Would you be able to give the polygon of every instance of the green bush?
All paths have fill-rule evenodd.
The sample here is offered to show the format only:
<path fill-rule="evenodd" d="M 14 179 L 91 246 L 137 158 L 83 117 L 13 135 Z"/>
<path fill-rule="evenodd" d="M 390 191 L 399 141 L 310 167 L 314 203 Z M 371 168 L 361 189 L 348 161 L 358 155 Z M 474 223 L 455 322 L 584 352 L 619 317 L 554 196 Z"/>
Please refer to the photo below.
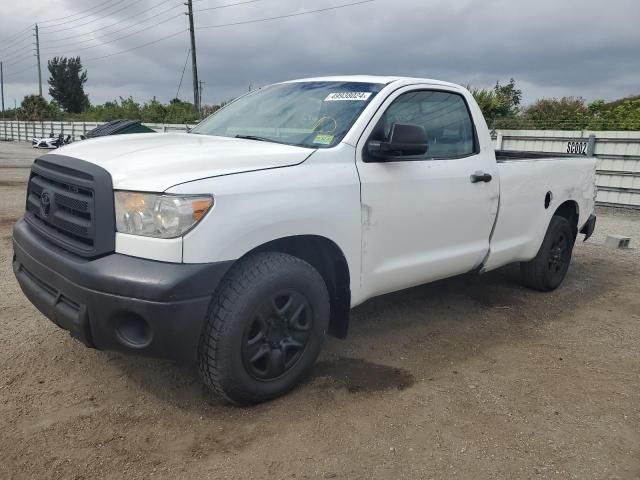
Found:
<path fill-rule="evenodd" d="M 55 101 L 49 102 L 41 96 L 37 95 L 26 95 L 23 100 L 20 107 L 15 112 L 15 116 L 18 120 L 29 121 L 39 121 L 58 118 L 63 114 Z"/>
<path fill-rule="evenodd" d="M 82 113 L 76 114 L 64 114 L 64 119 L 70 121 L 81 121 L 104 122 L 119 119 L 137 120 L 150 123 L 194 123 L 199 119 L 199 115 L 195 112 L 193 104 L 176 99 L 171 100 L 168 104 L 162 104 L 154 98 L 143 104 L 138 103 L 131 97 L 125 98 L 121 97 L 116 100 L 106 102 L 100 105 L 92 105 Z M 210 110 L 218 107 L 205 107 Z"/>
<path fill-rule="evenodd" d="M 490 128 L 495 129 L 609 130 L 640 130 L 640 96 L 623 98 L 609 103 L 599 99 L 588 105 L 584 99 L 572 97 L 541 99 L 524 109 L 520 105 L 522 93 L 516 86 L 515 80 L 511 79 L 506 85 L 496 84 L 492 89 L 470 89 L 480 107 Z M 5 119 L 32 120 L 30 121 L 51 120 L 105 122 L 117 119 L 137 120 L 150 123 L 194 123 L 219 109 L 223 105 L 207 105 L 202 107 L 202 116 L 196 114 L 192 103 L 182 101 L 176 98 L 165 105 L 153 98 L 141 105 L 131 97 L 117 99 L 100 105 L 91 105 L 81 113 L 64 113 L 55 101 L 49 102 L 37 95 L 26 96 L 18 109 L 5 111 Z"/>
<path fill-rule="evenodd" d="M 609 103 L 599 99 L 588 105 L 582 97 L 570 97 L 541 99 L 526 108 L 520 108 L 521 92 L 516 86 L 515 80 L 511 79 L 507 85 L 498 84 L 492 89 L 470 89 L 485 117 L 489 128 L 496 129 L 576 130 L 640 130 L 640 96 L 623 98 Z"/>

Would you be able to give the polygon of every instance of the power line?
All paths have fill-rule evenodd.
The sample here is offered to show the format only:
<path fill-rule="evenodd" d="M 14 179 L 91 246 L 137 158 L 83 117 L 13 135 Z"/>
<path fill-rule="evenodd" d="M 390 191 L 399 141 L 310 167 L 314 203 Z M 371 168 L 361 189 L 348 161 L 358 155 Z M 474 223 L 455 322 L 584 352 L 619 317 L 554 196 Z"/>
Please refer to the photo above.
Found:
<path fill-rule="evenodd" d="M 262 22 L 305 15 L 333 10 L 375 2 L 377 0 L 361 0 L 361 1 L 338 5 L 329 7 L 290 14 L 245 21 L 226 24 L 222 24 L 199 27 L 196 29 L 207 29 L 218 28 Z M 131 48 L 108 54 L 89 58 L 84 60 L 85 62 L 107 58 L 137 50 L 163 41 L 174 37 L 188 30 L 180 30 L 159 38 L 136 46 Z"/>
<path fill-rule="evenodd" d="M 32 52 L 32 44 L 30 44 L 23 49 L 15 52 L 2 58 L 4 60 L 2 61 L 10 62 L 19 58 L 25 57 L 26 56 L 30 56 Z"/>
<path fill-rule="evenodd" d="M 2 42 L 3 43 L 10 40 L 15 37 L 24 32 L 30 31 L 32 27 L 33 24 L 30 24 L 29 26 L 5 38 Z"/>
<path fill-rule="evenodd" d="M 243 21 L 221 24 L 209 25 L 198 27 L 196 29 L 212 29 L 251 24 L 301 16 L 330 11 L 374 2 L 375 0 L 362 0 L 323 8 L 288 14 Z M 84 60 L 86 62 L 103 59 L 141 49 L 172 38 L 184 33 L 189 30 L 182 29 L 148 42 L 123 50 L 104 55 L 89 58 Z M 93 48 L 117 41 L 137 34 L 155 27 L 175 18 L 180 15 L 176 15 L 161 22 L 124 36 L 94 46 L 86 47 L 79 50 L 85 50 Z M 246 0 L 241 2 L 196 10 L 203 11 L 214 10 L 252 3 L 256 3 L 263 0 Z M 74 27 L 46 32 L 51 34 L 72 29 L 92 23 L 100 19 L 96 19 Z M 32 65 L 24 69 L 5 75 L 5 77 L 11 77 L 33 68 L 36 65 Z M 112 12 L 109 14 L 115 14 L 130 7 L 131 3 L 122 8 Z M 170 0 L 168 0 L 151 8 L 156 8 Z M 143 21 L 137 23 L 139 24 L 149 20 L 149 17 Z M 135 23 L 126 28 L 136 27 Z M 120 1 L 113 5 L 108 8 L 110 8 L 122 2 Z M 159 17 L 160 13 L 151 18 Z M 88 31 L 85 35 L 92 33 Z M 110 35 L 106 34 L 100 38 Z M 110 32 L 112 34 L 117 32 Z M 181 77 L 180 86 L 182 81 Z"/>
<path fill-rule="evenodd" d="M 49 23 L 54 21 L 63 20 L 72 17 L 81 15 L 103 5 L 110 3 L 115 0 L 108 0 L 105 2 L 103 2 L 99 4 L 82 11 L 69 15 L 56 18 L 42 20 L 38 23 Z M 94 14 L 98 12 L 96 12 L 91 13 Z"/>
<path fill-rule="evenodd" d="M 88 50 L 110 44 L 118 41 L 144 32 L 153 28 L 155 28 L 170 21 L 174 19 L 182 16 L 182 14 L 177 14 L 162 21 L 146 27 L 131 33 L 118 37 L 114 39 L 102 42 L 97 45 L 92 45 L 85 47 L 72 49 L 74 53 L 80 51 Z M 45 53 L 59 52 L 61 48 L 66 48 L 63 46 L 50 49 L 44 50 L 44 54 Z"/>
<path fill-rule="evenodd" d="M 35 68 L 37 66 L 34 64 L 27 67 L 25 68 L 11 73 L 7 75 L 6 73 L 4 76 L 5 78 L 17 75 L 28 70 Z"/>
<path fill-rule="evenodd" d="M 33 25 L 29 27 L 29 32 L 26 33 L 24 37 L 18 38 L 11 42 L 8 43 L 4 43 L 1 47 L 0 45 L 0 50 L 7 50 L 11 48 L 15 48 L 19 45 L 25 43 L 26 40 L 30 40 L 31 38 L 31 29 Z"/>
<path fill-rule="evenodd" d="M 184 75 L 191 51 L 189 47 L 187 54 L 184 65 L 182 73 L 180 79 L 175 98 L 179 98 L 179 93 L 182 83 Z"/>
<path fill-rule="evenodd" d="M 49 45 L 50 48 L 43 50 L 44 53 L 58 51 L 62 48 L 69 46 L 75 47 L 80 44 L 84 44 L 92 42 L 102 38 L 108 37 L 116 33 L 127 30 L 135 26 L 143 24 L 152 19 L 160 16 L 182 5 L 179 4 L 170 7 L 149 17 L 119 29 L 95 37 L 61 45 Z M 204 9 L 198 11 L 222 9 L 248 4 L 260 2 L 266 0 L 246 0 L 244 1 L 230 4 L 222 5 Z M 98 45 L 92 45 L 78 49 L 73 50 L 75 51 L 93 48 L 120 40 L 152 28 L 152 26 L 137 31 L 137 32 L 104 42 Z M 118 22 L 101 27 L 92 31 L 80 34 L 81 36 L 88 35 L 117 25 L 123 22 Z M 146 10 L 139 12 L 139 14 L 143 14 L 152 10 L 164 4 L 174 0 L 166 0 Z M 79 35 L 72 35 L 70 36 L 52 40 L 53 43 L 60 42 L 66 39 L 76 39 Z M 176 18 L 182 15 L 178 15 L 166 19 L 154 25 L 155 26 L 165 23 L 172 18 Z"/>
<path fill-rule="evenodd" d="M 56 30 L 52 31 L 48 31 L 47 34 L 51 34 L 60 32 L 64 31 L 73 30 L 80 27 L 103 20 L 102 18 L 95 18 L 89 21 L 82 24 L 77 25 Z M 130 3 L 119 9 L 109 12 L 109 15 L 113 15 L 120 12 L 132 7 L 132 6 L 136 6 L 136 3 Z"/>
<path fill-rule="evenodd" d="M 374 2 L 377 0 L 363 0 L 361 1 L 329 7 L 301 12 L 290 14 L 251 20 L 246 21 L 242 21 L 224 24 L 220 24 L 197 27 L 197 29 L 211 29 L 243 25 L 263 22 L 281 19 L 294 17 L 323 12 L 340 9 L 348 7 L 360 5 Z"/>
<path fill-rule="evenodd" d="M 111 2 L 114 0 L 107 0 L 107 1 L 77 13 L 61 17 L 50 19 L 41 20 L 39 23 L 48 23 L 54 21 L 61 20 L 77 16 L 90 11 L 96 8 Z M 9 46 L 5 43 L 8 41 L 24 32 L 30 32 L 33 27 L 33 24 L 30 25 L 19 31 L 5 38 L 2 43 L 4 44 L 2 48 Z M 103 10 L 98 10 L 91 13 L 94 15 Z M 56 25 L 51 25 L 49 26 L 41 26 L 41 28 L 48 28 Z M 83 19 L 81 18 L 86 18 L 90 15 L 73 20 L 76 21 Z M 120 0 L 116 3 L 121 3 L 126 0 Z M 115 5 L 111 5 L 111 7 Z"/>
<path fill-rule="evenodd" d="M 205 11 L 223 9 L 247 4 L 251 4 L 263 1 L 266 1 L 264 0 L 246 0 L 240 2 L 229 4 L 222 5 L 211 7 L 194 10 L 194 14 L 196 12 L 201 12 Z M 203 1 L 201 0 L 192 0 L 195 1 Z"/>
<path fill-rule="evenodd" d="M 146 43 L 124 50 L 101 56 L 89 58 L 84 60 L 84 62 L 106 58 L 136 50 L 174 37 L 189 30 L 186 29 L 181 29 L 181 30 L 168 35 Z"/>
<path fill-rule="evenodd" d="M 95 11 L 88 15 L 85 15 L 76 19 L 66 21 L 51 25 L 46 25 L 41 28 L 54 28 L 63 25 L 83 20 L 87 18 L 93 18 L 98 13 L 102 12 L 118 5 L 122 3 L 127 0 L 118 0 L 115 4 L 109 5 L 101 9 Z M 112 12 L 108 13 L 108 15 L 111 15 L 121 10 L 119 10 Z M 44 23 L 43 21 L 39 23 Z M 111 2 L 106 2 L 109 3 Z M 127 5 L 130 6 L 132 5 Z"/>
<path fill-rule="evenodd" d="M 163 14 L 182 6 L 182 4 L 177 4 L 144 19 L 124 27 L 92 38 L 78 41 L 62 45 L 54 45 L 56 49 L 63 48 L 69 45 L 77 46 L 77 45 L 91 42 L 99 39 L 104 38 L 144 23 Z M 248 4 L 259 2 L 264 0 L 247 0 L 245 1 L 198 10 L 197 11 L 213 10 L 226 8 Z M 79 34 L 80 36 L 84 36 L 118 25 L 123 22 L 115 22 L 115 23 L 84 33 Z M 170 1 L 176 1 L 174 0 L 166 0 L 146 10 L 140 12 L 139 14 L 143 14 L 152 10 Z M 52 40 L 53 43 L 60 42 L 67 39 L 77 39 L 78 35 L 71 35 L 69 36 Z M 50 48 L 48 51 L 52 51 Z M 127 37 L 119 37 L 123 38 Z"/>
<path fill-rule="evenodd" d="M 32 60 L 30 59 L 24 59 L 22 60 L 16 61 L 8 63 L 7 63 L 3 61 L 3 63 L 5 67 L 9 66 L 20 65 L 25 63 L 26 62 Z"/>
<path fill-rule="evenodd" d="M 75 45 L 95 40 L 106 37 L 144 23 L 163 14 L 182 6 L 182 4 L 177 4 L 142 20 L 119 29 L 88 39 L 78 41 L 73 43 Z M 55 43 L 70 39 L 76 39 L 80 36 L 90 35 L 96 32 L 118 25 L 123 22 L 115 22 L 115 23 L 101 27 L 85 33 L 77 34 L 52 40 L 48 43 Z M 145 13 L 156 7 L 152 8 L 140 13 Z M 166 3 L 166 1 L 156 5 L 159 6 L 163 3 Z M 131 19 L 138 15 L 134 15 Z"/>
<path fill-rule="evenodd" d="M 2 58 L 3 61 L 9 61 L 9 62 L 18 58 L 21 58 L 25 56 L 30 56 L 33 50 L 32 49 L 34 45 L 35 44 L 28 44 L 30 45 L 26 45 L 19 50 L 16 51 Z"/>
<path fill-rule="evenodd" d="M 115 3 L 110 5 L 114 0 L 108 0 L 105 2 L 101 3 L 82 11 L 69 15 L 61 17 L 43 20 L 39 22 L 41 29 L 52 28 L 62 25 L 77 22 L 86 18 L 93 17 L 98 13 L 118 5 L 127 0 L 119 0 Z M 0 49 L 7 48 L 17 41 L 12 39 L 19 36 L 24 33 L 28 35 L 22 41 L 30 36 L 29 31 L 33 28 L 33 24 L 5 38 Z M 101 19 L 94 19 L 88 22 L 63 29 L 46 32 L 48 34 L 52 34 L 63 31 L 72 30 L 78 27 L 84 26 Z M 142 11 L 139 13 L 144 13 L 160 6 L 170 1 L 176 0 L 166 0 L 158 4 Z M 135 1 L 132 4 L 126 5 L 122 8 L 111 12 L 107 15 L 112 15 L 135 5 Z M 44 23 L 66 19 L 67 21 L 51 25 L 41 25 Z M 78 18 L 70 19 L 71 17 L 75 17 L 91 11 L 91 15 L 86 15 Z M 116 25 L 121 22 L 116 23 L 97 29 L 94 31 L 102 30 L 111 26 Z M 76 38 L 78 35 L 63 38 L 65 39 Z M 86 35 L 93 32 L 88 32 L 80 35 Z M 104 6 L 104 8 L 95 9 Z"/>

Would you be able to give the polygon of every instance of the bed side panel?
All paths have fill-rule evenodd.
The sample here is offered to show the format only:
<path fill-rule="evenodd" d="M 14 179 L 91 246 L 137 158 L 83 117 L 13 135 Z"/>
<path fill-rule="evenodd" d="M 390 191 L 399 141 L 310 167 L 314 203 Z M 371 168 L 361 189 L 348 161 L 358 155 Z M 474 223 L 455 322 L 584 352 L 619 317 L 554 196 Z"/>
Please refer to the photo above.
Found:
<path fill-rule="evenodd" d="M 485 264 L 485 270 L 491 270 L 512 262 L 530 260 L 537 254 L 552 216 L 558 207 L 567 200 L 573 200 L 578 204 L 579 212 L 578 229 L 587 221 L 594 208 L 595 184 L 595 158 L 577 158 L 524 159 L 499 162 L 498 166 L 500 174 L 501 194 L 497 221 L 490 244 L 490 253 Z M 551 192 L 552 200 L 549 206 L 545 209 L 545 199 L 547 192 Z"/>

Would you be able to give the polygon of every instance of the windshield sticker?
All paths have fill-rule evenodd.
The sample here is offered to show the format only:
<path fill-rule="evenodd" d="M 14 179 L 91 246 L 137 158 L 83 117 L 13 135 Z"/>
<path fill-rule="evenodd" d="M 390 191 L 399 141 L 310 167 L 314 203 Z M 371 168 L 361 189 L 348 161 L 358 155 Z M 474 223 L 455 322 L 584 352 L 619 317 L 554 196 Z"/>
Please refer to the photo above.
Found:
<path fill-rule="evenodd" d="M 313 141 L 314 144 L 329 145 L 333 142 L 334 138 L 334 135 L 326 134 L 319 134 L 317 135 L 316 135 Z"/>
<path fill-rule="evenodd" d="M 367 101 L 373 93 L 369 92 L 334 92 L 336 93 L 331 93 L 326 97 L 324 101 L 328 102 L 329 101 Z"/>

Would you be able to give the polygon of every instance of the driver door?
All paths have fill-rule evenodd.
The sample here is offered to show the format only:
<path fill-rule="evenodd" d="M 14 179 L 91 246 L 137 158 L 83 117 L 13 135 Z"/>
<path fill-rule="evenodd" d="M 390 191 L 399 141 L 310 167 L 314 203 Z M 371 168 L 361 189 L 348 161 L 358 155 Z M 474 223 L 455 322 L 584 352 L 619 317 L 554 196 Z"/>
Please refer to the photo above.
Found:
<path fill-rule="evenodd" d="M 481 264 L 489 250 L 489 239 L 497 211 L 499 188 L 498 172 L 493 151 L 486 146 L 480 148 L 465 92 L 425 86 L 406 87 L 390 94 L 358 142 L 356 162 L 361 184 L 362 238 L 362 288 L 366 298 L 470 271 Z M 406 157 L 398 156 L 375 162 L 365 153 L 369 140 L 386 141 L 393 124 L 419 125 L 426 130 L 428 149 L 426 155 Z M 472 175 L 480 172 L 487 175 L 483 181 L 472 181 Z"/>

